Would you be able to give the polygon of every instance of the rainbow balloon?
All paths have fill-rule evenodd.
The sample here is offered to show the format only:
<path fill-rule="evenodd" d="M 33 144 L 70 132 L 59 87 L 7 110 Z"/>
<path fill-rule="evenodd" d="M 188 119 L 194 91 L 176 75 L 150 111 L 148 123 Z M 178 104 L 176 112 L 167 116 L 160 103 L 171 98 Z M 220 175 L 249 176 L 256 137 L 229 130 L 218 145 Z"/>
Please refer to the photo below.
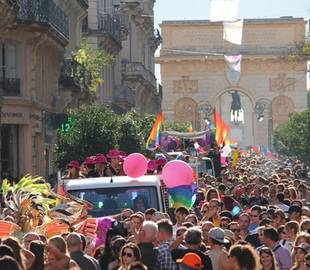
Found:
<path fill-rule="evenodd" d="M 170 205 L 174 208 L 176 208 L 182 206 L 187 207 L 185 208 L 191 209 L 193 206 L 196 200 L 196 193 L 197 189 L 196 185 L 182 185 L 184 186 L 180 186 L 172 188 L 167 189 L 169 196 Z"/>

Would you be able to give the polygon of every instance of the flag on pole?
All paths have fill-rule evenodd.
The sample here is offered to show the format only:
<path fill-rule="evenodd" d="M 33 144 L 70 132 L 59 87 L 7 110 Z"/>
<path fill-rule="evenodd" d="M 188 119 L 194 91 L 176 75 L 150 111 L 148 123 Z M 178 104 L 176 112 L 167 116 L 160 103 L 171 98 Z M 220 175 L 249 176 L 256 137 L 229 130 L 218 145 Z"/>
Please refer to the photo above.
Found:
<path fill-rule="evenodd" d="M 227 125 L 216 111 L 214 111 L 214 117 L 215 135 L 215 140 L 216 142 L 219 146 L 223 144 L 223 142 L 227 142 L 230 129 L 228 125 Z"/>
<path fill-rule="evenodd" d="M 243 28 L 243 19 L 241 19 L 234 22 L 223 22 L 224 29 L 223 32 L 223 39 L 233 44 L 240 45 L 242 44 Z"/>
<path fill-rule="evenodd" d="M 159 112 L 155 122 L 153 126 L 150 134 L 146 143 L 146 148 L 150 150 L 152 150 L 159 146 L 160 144 L 160 135 L 161 129 L 163 122 L 163 113 L 161 112 Z"/>

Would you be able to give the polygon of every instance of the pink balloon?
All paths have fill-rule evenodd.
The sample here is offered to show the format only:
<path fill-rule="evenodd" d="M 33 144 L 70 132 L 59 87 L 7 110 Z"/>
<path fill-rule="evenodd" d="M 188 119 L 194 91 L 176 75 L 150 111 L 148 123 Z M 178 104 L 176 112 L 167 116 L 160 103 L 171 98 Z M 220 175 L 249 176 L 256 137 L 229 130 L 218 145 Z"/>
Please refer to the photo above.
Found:
<path fill-rule="evenodd" d="M 139 153 L 135 153 L 131 154 L 127 157 L 126 158 L 123 165 L 124 172 L 125 172 L 127 176 L 134 178 L 138 178 L 144 175 L 147 171 L 148 162 L 144 155 L 143 155 Z"/>
<path fill-rule="evenodd" d="M 168 188 L 172 188 L 183 185 L 190 185 L 192 184 L 194 179 L 193 174 L 193 169 L 186 162 L 179 160 L 175 160 L 168 162 L 164 167 L 162 173 L 163 180 L 166 185 Z"/>

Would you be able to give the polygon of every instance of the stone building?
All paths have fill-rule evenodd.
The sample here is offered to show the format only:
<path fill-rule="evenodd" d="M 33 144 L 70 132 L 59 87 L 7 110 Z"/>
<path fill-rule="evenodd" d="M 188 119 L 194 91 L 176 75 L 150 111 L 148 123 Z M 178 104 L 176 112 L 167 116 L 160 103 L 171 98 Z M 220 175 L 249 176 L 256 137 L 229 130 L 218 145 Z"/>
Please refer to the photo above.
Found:
<path fill-rule="evenodd" d="M 158 46 L 160 41 L 160 37 L 155 35 L 154 26 L 154 18 L 153 8 L 155 0 L 126 0 L 122 1 L 116 0 L 89 0 L 88 17 L 84 23 L 83 32 L 88 41 L 94 48 L 98 48 L 115 56 L 116 61 L 112 66 L 103 68 L 102 77 L 105 83 L 99 87 L 98 96 L 98 102 L 111 105 L 115 112 L 121 113 L 129 110 L 133 108 L 140 112 L 156 113 L 160 110 L 161 104 L 161 88 L 157 83 L 154 73 L 155 64 L 154 57 L 154 53 Z"/>
<path fill-rule="evenodd" d="M 47 175 L 52 172 L 52 148 L 55 136 L 51 123 L 51 115 L 59 111 L 59 95 L 58 83 L 61 65 L 63 61 L 66 45 L 70 48 L 75 47 L 81 37 L 81 27 L 83 18 L 87 15 L 87 0 L 81 0 L 22 0 L 18 1 L 10 0 L 0 0 L 0 96 L 1 116 L 0 120 L 1 130 L 0 143 L 1 147 L 0 164 L 1 177 L 18 177 L 22 174 L 29 173 L 41 175 Z"/>
<path fill-rule="evenodd" d="M 208 21 L 164 21 L 161 26 L 163 42 L 160 55 L 157 61 L 161 67 L 162 84 L 164 89 L 162 105 L 166 121 L 190 121 L 197 130 L 205 128 L 205 118 L 210 118 L 214 107 L 231 128 L 230 139 L 236 141 L 243 147 L 251 145 L 271 146 L 273 128 L 279 124 L 287 121 L 290 113 L 306 109 L 307 62 L 290 63 L 287 59 L 290 52 L 305 41 L 305 29 L 306 21 L 302 18 L 282 17 L 271 19 L 249 19 L 244 21 L 243 42 L 241 46 L 231 44 L 223 40 L 223 27 L 221 23 L 212 23 Z M 242 54 L 241 72 L 239 77 L 229 71 L 223 55 L 238 55 Z M 240 115 L 235 119 L 232 115 L 231 110 L 232 98 L 235 93 L 240 97 L 241 105 Z"/>

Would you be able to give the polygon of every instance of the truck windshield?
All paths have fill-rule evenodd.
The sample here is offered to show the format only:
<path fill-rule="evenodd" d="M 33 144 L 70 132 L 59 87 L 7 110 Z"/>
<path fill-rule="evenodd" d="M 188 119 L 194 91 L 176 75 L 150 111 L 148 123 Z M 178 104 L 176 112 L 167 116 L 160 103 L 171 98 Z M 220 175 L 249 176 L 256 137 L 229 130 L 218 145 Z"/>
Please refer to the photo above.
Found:
<path fill-rule="evenodd" d="M 93 204 L 93 209 L 88 212 L 94 217 L 99 217 L 117 214 L 121 212 L 124 208 L 130 208 L 135 211 L 139 211 L 143 212 L 149 208 L 154 208 L 159 210 L 159 203 L 155 186 L 142 186 L 140 187 L 119 187 L 96 189 L 72 190 L 69 191 L 71 194 L 81 199 L 88 201 Z"/>

